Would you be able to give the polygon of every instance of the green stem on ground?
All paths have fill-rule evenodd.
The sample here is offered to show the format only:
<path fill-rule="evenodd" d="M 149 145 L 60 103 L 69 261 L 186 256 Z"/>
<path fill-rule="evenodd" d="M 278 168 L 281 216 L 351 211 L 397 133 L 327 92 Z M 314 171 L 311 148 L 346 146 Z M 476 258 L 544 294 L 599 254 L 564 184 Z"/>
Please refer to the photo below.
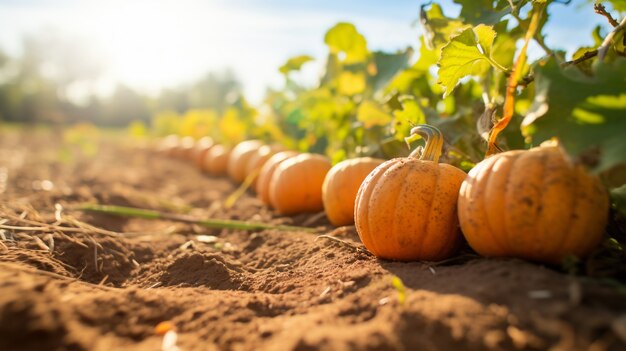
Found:
<path fill-rule="evenodd" d="M 225 200 L 224 205 L 225 208 L 228 209 L 232 208 L 236 202 L 250 187 L 257 178 L 260 172 L 260 168 L 257 168 L 247 175 L 247 176 L 241 185 Z"/>
<path fill-rule="evenodd" d="M 74 208 L 75 210 L 91 212 L 95 212 L 127 217 L 134 217 L 148 219 L 159 219 L 176 221 L 186 223 L 194 224 L 209 228 L 222 229 L 247 230 L 267 230 L 292 231 L 315 232 L 315 228 L 282 225 L 278 225 L 223 219 L 198 219 L 185 215 L 166 213 L 154 210 L 145 209 L 121 206 L 92 204 L 86 204 Z"/>

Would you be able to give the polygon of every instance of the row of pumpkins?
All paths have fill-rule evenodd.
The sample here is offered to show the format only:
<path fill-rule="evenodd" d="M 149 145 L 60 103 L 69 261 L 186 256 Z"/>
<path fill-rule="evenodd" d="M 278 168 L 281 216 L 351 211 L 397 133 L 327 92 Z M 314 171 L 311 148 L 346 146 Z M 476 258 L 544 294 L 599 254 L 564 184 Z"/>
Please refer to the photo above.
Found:
<path fill-rule="evenodd" d="M 558 146 L 545 146 L 526 150 L 508 151 L 488 158 L 476 165 L 468 174 L 453 166 L 438 162 L 444 139 L 435 127 L 420 124 L 411 131 L 412 138 L 418 135 L 426 140 L 425 147 L 417 149 L 407 157 L 384 160 L 367 157 L 345 160 L 333 166 L 328 158 L 318 154 L 285 151 L 281 146 L 266 145 L 257 140 L 243 141 L 231 149 L 206 138 L 198 140 L 169 136 L 162 141 L 161 150 L 170 156 L 191 161 L 204 171 L 214 175 L 227 175 L 237 183 L 248 182 L 251 188 L 264 203 L 284 215 L 324 210 L 330 222 L 336 226 L 355 224 L 358 234 L 366 248 L 378 257 L 396 260 L 443 260 L 455 254 L 464 237 L 476 252 L 487 257 L 515 257 L 556 264 L 569 254 L 584 258 L 601 242 L 608 217 L 609 203 L 608 194 L 599 179 L 586 173 L 582 166 L 573 164 Z"/>

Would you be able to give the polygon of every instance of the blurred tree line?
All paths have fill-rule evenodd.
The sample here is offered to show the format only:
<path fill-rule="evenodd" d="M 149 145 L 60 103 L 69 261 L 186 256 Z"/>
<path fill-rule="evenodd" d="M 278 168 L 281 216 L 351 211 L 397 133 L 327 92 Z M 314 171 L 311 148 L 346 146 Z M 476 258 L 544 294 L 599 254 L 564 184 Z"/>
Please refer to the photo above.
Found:
<path fill-rule="evenodd" d="M 194 82 L 163 90 L 154 97 L 118 83 L 106 96 L 99 92 L 99 85 L 106 70 L 98 53 L 91 50 L 88 44 L 77 42 L 54 31 L 50 31 L 24 37 L 21 44 L 21 54 L 12 56 L 0 48 L 0 122 L 60 124 L 69 124 L 81 122 L 89 122 L 100 126 L 117 127 L 125 126 L 135 120 L 150 125 L 152 116 L 162 111 L 172 111 L 180 114 L 192 109 L 210 109 L 221 114 L 227 109 L 227 104 L 237 99 L 241 91 L 241 86 L 231 71 L 216 73 L 209 73 Z"/>

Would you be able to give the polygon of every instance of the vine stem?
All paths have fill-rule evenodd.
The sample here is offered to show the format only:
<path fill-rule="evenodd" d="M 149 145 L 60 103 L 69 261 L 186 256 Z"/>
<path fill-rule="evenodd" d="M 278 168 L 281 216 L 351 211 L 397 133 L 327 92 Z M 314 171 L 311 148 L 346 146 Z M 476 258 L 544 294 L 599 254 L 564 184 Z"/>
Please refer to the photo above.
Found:
<path fill-rule="evenodd" d="M 607 36 L 604 40 L 600 47 L 598 49 L 598 59 L 599 61 L 603 61 L 613 40 L 613 39 L 617 33 L 621 31 L 626 29 L 626 17 L 624 17 L 617 27 L 615 27 Z"/>
<path fill-rule="evenodd" d="M 511 72 L 510 70 L 500 64 L 499 63 L 488 56 L 486 55 L 484 55 L 485 59 L 494 67 L 506 74 L 510 74 Z"/>
<path fill-rule="evenodd" d="M 405 141 L 409 147 L 411 142 L 419 139 L 424 138 L 426 142 L 425 146 L 419 157 L 420 148 L 415 150 L 408 156 L 411 158 L 418 158 L 421 160 L 426 160 L 436 162 L 438 162 L 442 152 L 443 144 L 443 138 L 441 132 L 435 127 L 430 125 L 422 124 L 411 129 L 410 136 L 405 138 Z"/>
<path fill-rule="evenodd" d="M 535 35 L 539 28 L 539 24 L 545 4 L 541 3 L 534 6 L 531 19 L 525 38 L 524 44 L 519 54 L 514 67 L 513 72 L 509 77 L 507 82 L 505 102 L 503 112 L 503 116 L 493 127 L 489 136 L 486 156 L 490 156 L 498 152 L 498 148 L 496 144 L 496 139 L 500 132 L 504 130 L 509 123 L 513 116 L 514 112 L 515 94 L 519 81 L 522 77 L 523 68 L 527 60 L 526 52 L 530 41 Z"/>
<path fill-rule="evenodd" d="M 154 210 L 122 206 L 91 204 L 86 204 L 72 209 L 82 211 L 104 213 L 112 215 L 150 219 L 161 219 L 199 225 L 208 228 L 242 230 L 267 230 L 292 231 L 315 232 L 314 228 L 294 226 L 278 225 L 223 219 L 197 219 L 189 216 L 162 212 Z"/>

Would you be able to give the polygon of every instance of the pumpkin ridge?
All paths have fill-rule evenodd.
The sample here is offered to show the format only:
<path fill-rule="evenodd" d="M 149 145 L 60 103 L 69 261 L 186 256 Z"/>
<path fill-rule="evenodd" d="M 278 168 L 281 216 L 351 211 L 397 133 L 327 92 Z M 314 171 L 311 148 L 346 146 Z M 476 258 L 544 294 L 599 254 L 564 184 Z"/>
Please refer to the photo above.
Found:
<path fill-rule="evenodd" d="M 539 204 L 536 210 L 535 209 L 533 230 L 535 233 L 540 232 L 541 213 L 543 210 L 545 198 L 545 194 L 547 189 L 546 179 L 547 167 L 547 163 L 549 162 L 547 153 L 540 153 L 540 158 L 539 162 L 541 166 L 541 182 L 539 188 Z M 543 245 L 543 241 L 537 240 L 530 246 L 534 248 L 533 249 L 531 254 L 534 255 L 538 254 L 541 256 L 542 249 L 545 249 L 545 246 Z"/>
<path fill-rule="evenodd" d="M 575 206 L 577 206 L 578 196 L 576 196 L 578 191 L 578 181 L 575 171 L 568 162 L 560 157 L 560 153 L 551 153 L 546 155 L 547 161 L 546 169 L 549 169 L 549 166 L 555 164 L 553 163 L 564 161 L 564 166 L 568 168 L 566 175 L 573 180 L 569 187 L 569 189 L 573 194 L 569 203 L 566 207 L 570 214 L 566 217 L 568 220 L 567 227 L 562 233 L 556 233 L 556 236 L 561 236 L 555 240 L 554 239 L 555 234 L 550 240 L 559 241 L 548 250 L 543 251 L 543 256 L 557 256 L 559 252 L 567 240 L 573 222 L 571 219 L 574 213 Z M 546 205 L 542 198 L 542 200 L 542 206 Z M 549 185 L 544 179 L 544 185 Z M 546 193 L 546 191 L 542 191 L 542 195 Z M 548 232 L 546 230 L 541 232 Z"/>
<path fill-rule="evenodd" d="M 438 197 L 441 192 L 443 188 L 441 185 L 441 179 L 440 181 L 441 174 L 444 169 L 442 169 L 442 164 L 436 164 L 437 172 L 436 179 L 437 179 L 435 191 L 432 202 L 430 207 L 431 211 L 433 206 L 434 200 Z M 440 245 L 440 246 L 433 256 L 438 258 L 443 256 L 441 255 L 450 249 L 445 245 Z M 453 218 L 458 218 L 458 214 L 459 213 L 455 213 L 455 217 L 454 215 Z M 456 230 L 458 234 L 458 219 L 457 220 L 457 226 Z M 430 219 L 427 223 L 427 228 L 430 221 Z M 438 233 L 433 234 L 437 235 Z M 430 211 L 429 216 L 430 218 Z"/>
<path fill-rule="evenodd" d="M 440 184 L 439 178 L 440 170 L 437 163 L 434 164 L 436 170 L 435 179 L 435 187 L 434 191 L 430 192 L 431 196 L 427 207 L 428 211 L 424 217 L 425 218 L 424 222 L 423 234 L 419 236 L 420 239 L 418 248 L 421 256 L 425 241 L 430 238 L 430 234 L 428 230 L 430 221 L 431 220 L 430 216 L 432 211 L 433 204 L 436 196 L 441 187 L 439 186 Z M 427 165 L 430 169 L 432 164 L 423 161 L 422 165 Z"/>
<path fill-rule="evenodd" d="M 572 239 L 573 235 L 574 224 L 576 221 L 577 211 L 580 204 L 580 195 L 579 185 L 582 183 L 580 178 L 582 178 L 585 176 L 584 172 L 580 172 L 576 167 L 571 167 L 575 175 L 575 186 L 576 196 L 573 198 L 575 199 L 572 208 L 569 225 L 567 233 L 564 237 L 561 247 L 563 247 L 567 250 L 572 247 L 570 243 Z M 574 254 L 574 252 L 570 252 L 570 254 Z M 573 251 L 572 249 L 568 251 Z"/>
<path fill-rule="evenodd" d="M 497 226 L 493 223 L 493 219 L 489 214 L 493 202 L 492 195 L 489 191 L 489 189 L 495 188 L 493 175 L 494 171 L 493 169 L 500 160 L 499 158 L 494 158 L 493 161 L 486 163 L 483 170 L 486 174 L 486 179 L 480 183 L 482 191 L 481 205 L 480 210 L 481 209 L 487 225 L 491 230 L 490 232 L 492 241 L 496 245 L 497 252 L 496 256 L 502 256 L 502 252 L 511 251 L 512 249 L 507 240 L 501 240 L 502 235 L 498 235 Z M 498 174 L 499 177 L 504 177 L 505 181 L 504 183 L 505 187 L 502 191 L 496 192 L 495 196 L 499 196 L 502 200 L 503 206 L 506 206 L 507 184 L 509 184 L 509 179 L 517 156 L 513 157 L 510 157 L 511 163 L 506 169 L 506 175 Z M 506 237 L 508 229 L 506 221 L 506 213 L 503 213 L 500 231 L 503 231 L 504 236 Z M 479 182 L 477 176 L 473 182 Z M 507 159 L 503 159 L 502 164 Z M 505 172 L 501 168 L 500 172 Z M 500 168 L 505 166 L 499 165 Z M 500 209 L 498 210 L 502 211 L 505 209 Z"/>
<path fill-rule="evenodd" d="M 401 161 L 393 164 L 384 172 L 383 177 L 388 174 L 393 173 L 397 173 L 398 178 L 405 179 L 407 174 L 410 170 L 410 161 L 406 162 Z M 398 236 L 394 235 L 396 227 L 398 227 L 397 222 L 397 212 L 392 215 L 391 220 L 389 224 L 390 226 L 387 232 L 392 234 L 391 237 L 397 238 Z M 398 200 L 403 192 L 404 191 L 396 191 L 392 203 L 385 203 L 384 206 L 389 207 L 396 208 L 397 206 Z M 399 241 L 393 241 L 394 251 L 401 250 L 403 246 Z M 382 184 L 389 184 L 387 183 L 377 182 L 377 183 L 372 193 L 379 193 Z M 407 183 L 405 182 L 399 190 L 403 190 Z M 391 243 L 389 238 L 385 237 L 384 240 Z M 370 201 L 370 204 L 377 202 L 375 201 Z M 375 216 L 370 216 L 371 219 Z"/>
<path fill-rule="evenodd" d="M 366 240 L 372 248 L 372 252 L 376 254 L 380 254 L 379 247 L 374 238 L 376 237 L 372 235 L 372 226 L 371 221 L 373 216 L 370 215 L 370 211 L 372 206 L 372 196 L 376 189 L 376 185 L 388 170 L 390 168 L 394 165 L 394 161 L 388 161 L 382 164 L 385 166 L 375 169 L 376 173 L 369 175 L 366 179 L 362 184 L 357 195 L 357 199 L 363 199 L 365 206 L 355 206 L 355 223 L 362 223 L 356 220 L 359 210 L 362 208 L 367 212 L 365 223 L 367 226 L 367 230 L 358 231 L 358 234 L 362 232 L 368 237 L 360 239 L 365 243 Z M 363 186 L 368 185 L 370 186 Z"/>
<path fill-rule="evenodd" d="M 497 250 L 501 252 L 511 249 L 506 241 L 502 242 L 494 229 L 494 225 L 490 219 L 492 218 L 488 213 L 487 205 L 488 201 L 488 189 L 492 186 L 493 176 L 493 168 L 499 159 L 495 159 L 490 163 L 485 165 L 484 169 L 482 171 L 486 173 L 484 183 L 485 183 L 483 192 L 479 199 L 480 203 L 478 207 L 480 208 L 486 221 L 486 226 L 489 230 L 489 233 L 491 237 L 491 242 L 495 244 Z M 507 168 L 506 175 L 499 175 L 504 177 L 507 179 L 506 184 L 508 184 L 508 180 L 512 166 Z M 474 186 L 477 181 L 475 176 L 473 179 Z M 506 196 L 506 187 L 505 190 L 501 196 Z M 506 224 L 504 229 L 506 230 Z"/>
<path fill-rule="evenodd" d="M 509 246 L 514 254 L 519 256 L 526 257 L 528 256 L 525 250 L 526 244 L 524 241 L 519 240 L 521 236 L 523 240 L 524 235 L 518 234 L 529 230 L 521 226 L 516 226 L 514 219 L 514 217 L 520 217 L 519 213 L 514 213 L 511 209 L 517 210 L 520 205 L 525 199 L 532 201 L 532 199 L 523 197 L 519 199 L 514 195 L 518 189 L 513 189 L 513 179 L 519 173 L 523 166 L 528 166 L 528 164 L 522 165 L 522 160 L 531 164 L 528 160 L 532 160 L 535 154 L 531 153 L 523 153 L 514 158 L 514 162 L 511 167 L 510 171 L 507 178 L 505 216 L 505 233 Z M 526 178 L 525 183 L 528 183 L 528 178 Z M 523 173 L 528 174 L 528 172 Z"/>

